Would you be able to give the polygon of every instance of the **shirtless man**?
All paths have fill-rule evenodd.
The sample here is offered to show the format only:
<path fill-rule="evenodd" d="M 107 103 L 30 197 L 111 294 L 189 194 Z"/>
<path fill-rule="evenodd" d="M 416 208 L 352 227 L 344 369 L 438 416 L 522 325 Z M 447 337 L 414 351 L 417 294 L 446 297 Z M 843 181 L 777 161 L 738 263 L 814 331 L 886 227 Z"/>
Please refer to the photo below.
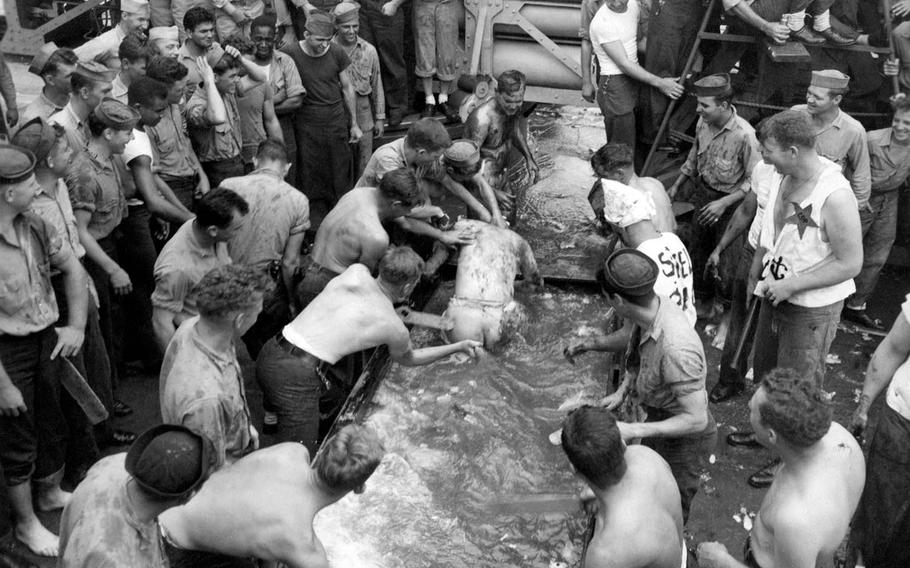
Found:
<path fill-rule="evenodd" d="M 513 231 L 474 220 L 459 220 L 455 228 L 468 227 L 475 231 L 475 241 L 460 248 L 454 295 L 450 300 L 444 316 L 454 322 L 454 328 L 446 334 L 450 340 L 472 339 L 483 342 L 485 348 L 491 349 L 503 339 L 508 330 L 508 325 L 518 317 L 520 306 L 513 301 L 513 283 L 519 268 L 527 281 L 539 286 L 543 284 L 532 250 L 526 241 Z"/>
<path fill-rule="evenodd" d="M 352 491 L 362 493 L 366 482 L 380 463 L 385 451 L 375 432 L 364 426 L 348 425 L 328 440 L 311 467 L 308 450 L 299 444 L 284 443 L 255 452 L 209 478 L 192 500 L 184 506 L 173 508 L 160 515 L 159 522 L 168 546 L 172 548 L 207 551 L 237 557 L 254 557 L 260 560 L 281 562 L 290 568 L 325 568 L 329 566 L 325 551 L 313 529 L 313 519 L 319 511 L 333 504 Z"/>
<path fill-rule="evenodd" d="M 802 375 L 791 369 L 777 368 L 764 376 L 750 403 L 750 421 L 761 444 L 781 455 L 783 465 L 765 496 L 744 551 L 744 564 L 733 558 L 722 544 L 715 542 L 701 543 L 698 548 L 699 567 L 706 568 L 828 568 L 834 566 L 834 555 L 846 534 L 864 487 L 865 469 L 862 451 L 855 439 L 844 427 L 833 421 L 831 406 L 812 374 Z"/>
<path fill-rule="evenodd" d="M 409 247 L 397 247 L 388 250 L 379 262 L 378 277 L 373 278 L 369 268 L 361 264 L 353 264 L 326 285 L 324 290 L 280 333 L 266 343 L 257 360 L 257 375 L 267 400 L 276 407 L 279 423 L 277 436 L 280 441 L 300 441 L 313 453 L 319 440 L 320 427 L 331 423 L 352 389 L 351 378 L 336 376 L 331 367 L 347 355 L 387 344 L 391 360 L 407 366 L 425 365 L 458 352 L 463 352 L 473 356 L 481 345 L 479 341 L 465 340 L 448 345 L 415 349 L 410 340 L 409 332 L 395 310 L 394 304 L 406 301 L 422 276 L 423 260 Z"/>
<path fill-rule="evenodd" d="M 610 143 L 603 146 L 591 156 L 590 162 L 595 174 L 599 179 L 593 185 L 588 195 L 588 200 L 598 220 L 605 231 L 610 232 L 608 225 L 604 217 L 604 200 L 602 180 L 616 181 L 634 188 L 651 196 L 657 212 L 651 219 L 656 230 L 662 233 L 676 233 L 676 222 L 670 199 L 662 183 L 654 177 L 640 177 L 634 172 L 633 157 L 633 149 L 626 143 Z"/>
<path fill-rule="evenodd" d="M 363 264 L 372 272 L 390 245 L 390 238 L 382 223 L 407 215 L 421 198 L 417 177 L 410 168 L 400 168 L 384 174 L 378 188 L 370 187 L 356 188 L 344 194 L 324 219 L 317 232 L 313 248 L 305 261 L 304 276 L 296 291 L 300 308 L 305 307 L 320 293 L 328 282 L 356 263 Z"/>
<path fill-rule="evenodd" d="M 518 70 L 508 70 L 498 76 L 495 96 L 473 110 L 466 120 L 462 137 L 474 141 L 479 145 L 483 162 L 483 175 L 496 192 L 500 208 L 511 212 L 513 196 L 509 190 L 508 171 L 511 151 L 513 147 L 517 148 L 524 158 L 533 185 L 539 178 L 539 167 L 528 144 L 526 128 L 526 122 L 520 114 L 524 101 L 526 82 L 526 76 Z"/>
<path fill-rule="evenodd" d="M 571 412 L 564 422 L 561 436 L 562 447 L 575 471 L 593 491 L 597 504 L 594 533 L 587 547 L 583 568 L 677 568 L 686 566 L 686 554 L 679 491 L 669 466 L 655 451 L 641 445 L 625 446 L 616 421 L 609 410 L 600 407 L 584 406 Z"/>

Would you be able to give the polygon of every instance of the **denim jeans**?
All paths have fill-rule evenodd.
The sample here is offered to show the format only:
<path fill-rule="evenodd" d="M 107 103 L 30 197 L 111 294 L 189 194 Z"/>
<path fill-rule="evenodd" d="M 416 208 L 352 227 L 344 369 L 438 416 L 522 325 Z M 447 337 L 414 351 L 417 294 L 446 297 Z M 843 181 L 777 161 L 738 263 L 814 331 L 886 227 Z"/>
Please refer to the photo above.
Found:
<path fill-rule="evenodd" d="M 824 379 L 827 354 L 836 333 L 843 302 L 839 301 L 826 306 L 810 308 L 783 302 L 774 308 L 769 300 L 761 299 L 757 330 L 755 336 L 754 373 L 755 381 L 759 382 L 763 376 L 776 367 L 790 368 L 805 376 L 813 376 L 820 387 L 824 387 Z"/>
<path fill-rule="evenodd" d="M 0 335 L 0 362 L 14 385 L 22 395 L 27 411 L 17 416 L 0 416 L 0 464 L 7 478 L 8 485 L 13 486 L 28 482 L 32 477 L 41 478 L 59 471 L 64 465 L 65 444 L 53 439 L 58 437 L 43 437 L 42 453 L 38 452 L 40 429 L 45 431 L 62 423 L 57 397 L 48 397 L 48 389 L 54 385 L 56 374 L 51 374 L 52 365 L 42 365 L 42 353 L 49 354 L 48 347 L 56 343 L 56 334 L 52 326 L 42 331 L 25 336 Z"/>
<path fill-rule="evenodd" d="M 896 237 L 898 214 L 899 190 L 883 193 L 875 193 L 870 196 L 869 205 L 871 210 L 861 215 L 863 239 L 863 263 L 861 271 L 854 279 L 856 287 L 856 293 L 847 301 L 847 308 L 864 309 L 867 301 L 875 289 L 880 273 L 887 260 Z"/>
<path fill-rule="evenodd" d="M 638 97 L 638 84 L 634 79 L 622 74 L 615 75 L 600 75 L 598 82 L 596 99 L 603 116 L 607 140 L 610 143 L 625 143 L 634 149 L 636 137 L 636 125 L 634 112 Z"/>
<path fill-rule="evenodd" d="M 651 448 L 661 456 L 669 465 L 679 488 L 684 525 L 687 522 L 693 500 L 698 491 L 701 475 L 705 469 L 710 456 L 715 450 L 717 439 L 717 427 L 713 415 L 708 411 L 709 423 L 702 432 L 692 435 L 672 438 L 664 437 L 644 438 L 641 445 Z M 661 421 L 670 417 L 671 413 L 649 410 L 647 422 Z"/>
<path fill-rule="evenodd" d="M 745 244 L 742 250 L 735 251 L 739 257 L 739 265 L 730 287 L 731 293 L 730 321 L 721 359 L 718 383 L 739 386 L 745 386 L 745 374 L 748 369 L 748 359 L 753 346 L 754 333 L 746 338 L 739 360 L 734 362 L 734 355 L 742 334 L 746 332 L 745 327 L 748 310 L 746 291 L 748 278 L 755 250 L 752 246 Z M 733 364 L 737 364 L 738 369 L 733 368 Z"/>
<path fill-rule="evenodd" d="M 331 380 L 324 380 L 318 367 L 323 363 L 318 359 L 300 350 L 293 350 L 281 344 L 274 337 L 265 343 L 257 360 L 256 375 L 262 389 L 265 401 L 276 409 L 278 420 L 278 431 L 276 436 L 279 442 L 293 441 L 304 444 L 313 457 L 320 440 L 321 432 L 331 423 L 347 396 L 347 389 L 341 388 L 342 380 L 333 376 L 333 369 L 326 367 L 324 374 Z"/>

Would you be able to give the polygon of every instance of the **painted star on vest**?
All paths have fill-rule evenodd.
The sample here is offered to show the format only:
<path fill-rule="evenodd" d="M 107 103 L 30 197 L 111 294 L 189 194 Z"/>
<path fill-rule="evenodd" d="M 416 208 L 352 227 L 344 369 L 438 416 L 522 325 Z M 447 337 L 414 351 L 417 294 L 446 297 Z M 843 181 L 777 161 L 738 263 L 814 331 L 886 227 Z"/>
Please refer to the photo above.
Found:
<path fill-rule="evenodd" d="M 806 208 L 802 208 L 797 202 L 791 202 L 795 210 L 794 214 L 784 219 L 784 223 L 796 223 L 800 239 L 802 239 L 805 231 L 807 227 L 819 228 L 819 225 L 812 219 L 811 215 L 813 206 L 810 203 Z"/>

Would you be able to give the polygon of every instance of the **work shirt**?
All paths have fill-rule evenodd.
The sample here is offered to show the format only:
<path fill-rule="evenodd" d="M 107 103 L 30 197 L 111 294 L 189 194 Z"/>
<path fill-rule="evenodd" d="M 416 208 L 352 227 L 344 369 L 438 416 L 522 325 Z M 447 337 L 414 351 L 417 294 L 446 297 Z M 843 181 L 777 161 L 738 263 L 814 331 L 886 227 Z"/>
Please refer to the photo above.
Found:
<path fill-rule="evenodd" d="M 119 46 L 126 36 L 119 24 L 111 29 L 86 42 L 82 45 L 74 49 L 75 53 L 81 61 L 96 61 L 101 63 L 105 63 L 112 59 L 117 59 L 119 63 Z"/>
<path fill-rule="evenodd" d="M 720 130 L 714 132 L 705 120 L 698 118 L 695 136 L 696 142 L 692 147 L 685 162 L 680 172 L 690 177 L 700 177 L 703 182 L 713 190 L 727 194 L 740 190 L 748 193 L 750 181 L 750 173 L 760 158 L 760 151 L 754 129 L 746 120 L 738 116 L 734 107 L 732 115 Z"/>
<path fill-rule="evenodd" d="M 838 109 L 838 113 L 833 122 L 816 135 L 816 149 L 818 154 L 834 162 L 842 168 L 842 173 L 849 181 L 860 210 L 867 209 L 871 186 L 870 159 L 866 131 L 860 122 Z M 795 105 L 793 109 L 807 112 L 807 105 Z"/>
<path fill-rule="evenodd" d="M 225 243 L 218 243 L 213 247 L 202 246 L 198 241 L 193 230 L 194 218 L 184 223 L 164 246 L 154 265 L 155 288 L 151 298 L 153 306 L 175 313 L 193 316 L 198 314 L 195 298 L 191 293 L 194 286 L 211 270 L 232 263 Z"/>
<path fill-rule="evenodd" d="M 65 108 L 56 104 L 47 97 L 42 90 L 39 96 L 32 100 L 20 116 L 20 123 L 23 125 L 36 117 L 40 117 L 47 121 L 50 117 Z"/>
<path fill-rule="evenodd" d="M 600 7 L 591 22 L 589 34 L 594 54 L 599 62 L 601 76 L 623 74 L 623 72 L 602 47 L 603 44 L 619 41 L 626 53 L 627 59 L 633 63 L 638 63 L 637 47 L 638 23 L 640 10 L 638 0 L 630 0 L 624 13 L 617 13 L 611 10 L 605 5 Z"/>
<path fill-rule="evenodd" d="M 205 162 L 233 159 L 241 154 L 243 145 L 240 116 L 235 95 L 229 93 L 221 95 L 226 111 L 227 119 L 224 123 L 215 125 L 210 122 L 206 116 L 207 103 L 205 88 L 200 88 L 195 91 L 187 104 L 185 112 L 190 134 L 199 160 Z"/>
<path fill-rule="evenodd" d="M 356 44 L 350 48 L 342 45 L 336 36 L 334 42 L 345 51 L 349 58 L 351 63 L 345 72 L 352 82 L 357 95 L 370 97 L 373 115 L 376 120 L 385 120 L 385 101 L 381 76 L 379 56 L 375 47 L 363 39 L 358 37 Z"/>
<path fill-rule="evenodd" d="M 779 197 L 782 178 L 779 172 L 775 174 L 762 222 L 759 245 L 766 250 L 760 279 L 780 280 L 797 277 L 833 260 L 833 251 L 821 216 L 826 199 L 835 191 L 848 188 L 849 184 L 842 174 L 838 165 L 829 160 L 822 158 L 825 168 L 818 176 L 814 190 L 798 205 L 804 212 L 804 221 L 795 213 L 784 220 L 778 232 L 775 222 L 775 203 Z M 805 290 L 792 295 L 787 301 L 792 304 L 809 308 L 828 306 L 844 299 L 856 290 L 852 277 L 842 282 L 820 288 Z"/>
<path fill-rule="evenodd" d="M 58 305 L 50 280 L 51 267 L 60 267 L 69 260 L 71 253 L 64 247 L 61 239 L 51 225 L 33 213 L 27 212 L 19 215 L 12 220 L 17 241 L 10 241 L 0 233 L 0 335 L 24 336 L 44 330 L 56 322 L 59 317 Z"/>
<path fill-rule="evenodd" d="M 157 157 L 160 174 L 165 177 L 189 177 L 197 174 L 198 159 L 191 145 L 183 112 L 179 104 L 174 104 L 169 106 L 159 123 L 155 127 L 146 126 L 145 130 Z"/>
<path fill-rule="evenodd" d="M 91 136 L 88 126 L 88 120 L 84 121 L 78 117 L 73 108 L 72 102 L 68 102 L 64 108 L 51 116 L 49 122 L 57 124 L 64 128 L 65 133 L 71 149 L 75 152 L 85 148 Z"/>
<path fill-rule="evenodd" d="M 126 452 L 105 457 L 92 466 L 86 477 L 75 489 L 71 501 L 64 510 L 60 522 L 60 548 L 57 567 L 64 568 L 165 568 L 169 566 L 156 520 L 145 522 L 140 521 L 127 489 L 131 479 L 125 468 Z"/>
<path fill-rule="evenodd" d="M 292 97 L 305 94 L 306 92 L 303 86 L 299 72 L 292 58 L 285 53 L 280 51 L 275 51 L 269 66 L 268 76 L 269 82 L 272 87 L 274 100 L 280 102 Z"/>
<path fill-rule="evenodd" d="M 892 191 L 902 186 L 910 175 L 910 145 L 893 143 L 892 138 L 892 128 L 887 128 L 868 132 L 867 136 L 870 161 L 871 183 L 871 193 L 883 193 Z"/>
<path fill-rule="evenodd" d="M 906 420 L 910 420 L 910 358 L 901 364 L 895 372 L 888 386 L 886 394 L 886 404 L 892 409 L 898 413 Z M 901 315 L 898 317 L 903 317 L 906 322 L 910 322 L 910 295 L 909 293 L 901 307 Z"/>
<path fill-rule="evenodd" d="M 400 138 L 376 149 L 368 162 L 362 175 L 354 187 L 378 187 L 380 182 L 386 173 L 395 169 L 409 167 L 406 160 L 404 148 L 404 138 Z M 445 179 L 446 173 L 441 161 L 437 161 L 433 166 L 421 172 L 421 178 L 440 183 Z"/>
<path fill-rule="evenodd" d="M 216 469 L 240 459 L 251 448 L 250 419 L 240 366 L 233 345 L 225 352 L 215 352 L 202 341 L 196 329 L 199 318 L 195 316 L 185 321 L 176 331 L 167 348 L 162 365 L 160 387 L 160 403 L 163 423 L 181 425 L 210 441 L 213 447 Z"/>
<path fill-rule="evenodd" d="M 678 415 L 682 410 L 678 402 L 679 398 L 700 391 L 706 396 L 706 363 L 702 342 L 685 315 L 674 303 L 658 296 L 659 306 L 654 320 L 648 329 L 635 325 L 626 356 L 626 368 L 634 377 L 631 387 L 632 399 L 641 405 Z"/>
<path fill-rule="evenodd" d="M 128 104 L 128 87 L 122 81 L 120 72 L 118 73 L 112 81 L 111 84 L 112 88 L 110 96 L 124 104 Z"/>
<path fill-rule="evenodd" d="M 228 244 L 229 255 L 233 262 L 264 270 L 268 268 L 269 262 L 282 259 L 288 239 L 292 236 L 303 233 L 310 227 L 308 199 L 302 193 L 269 170 L 259 169 L 246 176 L 227 179 L 221 183 L 221 187 L 233 190 L 249 203 L 249 213 Z"/>
<path fill-rule="evenodd" d="M 55 232 L 61 237 L 64 248 L 68 248 L 78 260 L 85 256 L 85 250 L 79 239 L 77 225 L 70 200 L 69 191 L 64 181 L 60 178 L 56 184 L 53 194 L 46 192 L 43 188 L 37 193 L 30 206 L 29 210 L 37 215 L 54 228 Z"/>
<path fill-rule="evenodd" d="M 92 213 L 88 226 L 88 232 L 97 240 L 107 237 L 117 228 L 128 213 L 122 178 L 122 167 L 116 167 L 115 162 L 120 157 L 105 158 L 99 155 L 90 147 L 86 147 L 83 162 L 87 167 L 87 171 L 79 172 L 71 188 L 70 197 L 74 210 L 84 210 Z"/>

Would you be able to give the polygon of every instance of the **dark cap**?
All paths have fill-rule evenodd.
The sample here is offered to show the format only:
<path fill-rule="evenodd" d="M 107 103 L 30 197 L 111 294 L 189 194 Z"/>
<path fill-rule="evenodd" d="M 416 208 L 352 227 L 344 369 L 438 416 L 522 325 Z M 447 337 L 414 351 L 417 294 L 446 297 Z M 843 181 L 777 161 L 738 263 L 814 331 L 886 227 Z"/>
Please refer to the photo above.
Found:
<path fill-rule="evenodd" d="M 15 145 L 0 143 L 0 183 L 12 184 L 21 182 L 28 178 L 33 172 L 36 162 L 34 154 L 27 149 Z"/>
<path fill-rule="evenodd" d="M 108 98 L 103 99 L 93 111 L 93 115 L 100 121 L 109 127 L 118 130 L 132 130 L 140 120 L 141 116 L 137 110 L 113 98 Z"/>
<path fill-rule="evenodd" d="M 12 143 L 33 153 L 37 162 L 40 162 L 48 156 L 56 143 L 58 138 L 56 129 L 39 116 L 34 118 L 21 127 L 12 138 Z"/>
<path fill-rule="evenodd" d="M 697 97 L 716 96 L 729 95 L 732 91 L 729 74 L 723 73 L 718 73 L 704 77 L 693 83 L 692 93 Z"/>
<path fill-rule="evenodd" d="M 41 46 L 29 65 L 28 70 L 31 73 L 39 76 L 43 73 L 48 61 L 59 48 L 54 42 L 48 42 Z"/>
<path fill-rule="evenodd" d="M 644 296 L 653 291 L 653 287 L 658 275 L 658 268 L 655 262 L 644 253 L 636 249 L 626 248 L 614 252 L 607 258 L 602 269 L 597 273 L 597 278 L 605 292 L 611 294 L 619 294 L 630 297 L 637 297 Z"/>
<path fill-rule="evenodd" d="M 210 461 L 209 448 L 203 438 L 183 426 L 163 424 L 152 428 L 140 435 L 130 448 L 126 457 L 125 468 L 143 490 L 152 495 L 162 498 L 181 498 L 198 486 L 207 474 Z"/>
<path fill-rule="evenodd" d="M 307 18 L 305 25 L 306 31 L 313 35 L 321 37 L 333 37 L 335 33 L 334 23 L 335 18 L 333 14 L 317 10 L 310 13 Z"/>
<path fill-rule="evenodd" d="M 95 61 L 79 61 L 75 67 L 74 74 L 78 75 L 90 80 L 97 82 L 111 82 L 115 78 L 116 74 L 113 70 L 102 64 Z"/>

